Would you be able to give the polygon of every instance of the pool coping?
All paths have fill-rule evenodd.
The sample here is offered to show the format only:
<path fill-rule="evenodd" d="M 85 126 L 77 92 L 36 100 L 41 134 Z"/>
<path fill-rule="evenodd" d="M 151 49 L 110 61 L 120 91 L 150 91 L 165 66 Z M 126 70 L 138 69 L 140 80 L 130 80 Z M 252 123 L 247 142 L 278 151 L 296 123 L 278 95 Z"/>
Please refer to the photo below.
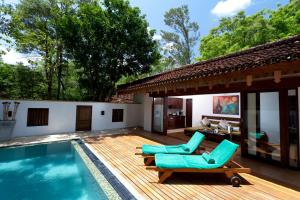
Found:
<path fill-rule="evenodd" d="M 73 140 L 72 139 L 71 143 L 74 148 L 74 149 L 79 157 L 82 161 L 89 172 L 89 174 L 93 177 L 100 187 L 105 194 L 107 198 L 107 200 L 113 199 L 114 200 L 122 200 L 121 198 L 116 191 L 111 185 L 101 172 L 98 169 L 91 159 L 90 159 L 86 153 L 78 143 L 77 141 Z"/>
<path fill-rule="evenodd" d="M 113 167 L 108 164 L 90 145 L 86 143 L 81 139 L 75 139 L 75 140 L 94 164 L 97 168 L 103 175 L 115 190 L 122 199 L 127 200 L 135 200 L 144 199 L 130 184 L 113 169 Z"/>

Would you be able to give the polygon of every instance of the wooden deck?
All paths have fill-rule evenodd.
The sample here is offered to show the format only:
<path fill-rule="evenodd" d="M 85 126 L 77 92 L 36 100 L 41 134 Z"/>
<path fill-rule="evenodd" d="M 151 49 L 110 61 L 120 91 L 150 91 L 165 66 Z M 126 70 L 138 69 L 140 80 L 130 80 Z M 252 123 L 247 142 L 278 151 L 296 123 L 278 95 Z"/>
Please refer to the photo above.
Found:
<path fill-rule="evenodd" d="M 153 140 L 153 134 L 142 133 L 134 134 L 107 136 L 101 136 L 85 138 L 85 141 L 100 155 L 104 158 L 107 163 L 115 169 L 117 173 L 123 177 L 140 195 L 146 199 L 215 199 L 251 199 L 255 200 L 262 199 L 300 199 L 300 192 L 263 179 L 249 174 L 242 174 L 243 184 L 238 188 L 232 187 L 225 175 L 219 174 L 210 175 L 206 174 L 175 174 L 167 180 L 165 184 L 158 184 L 157 181 L 158 180 L 157 173 L 153 171 L 146 171 L 141 157 L 134 155 L 136 146 L 140 146 L 143 144 L 159 144 Z M 178 143 L 178 139 L 171 137 L 156 135 L 155 140 L 167 144 Z"/>

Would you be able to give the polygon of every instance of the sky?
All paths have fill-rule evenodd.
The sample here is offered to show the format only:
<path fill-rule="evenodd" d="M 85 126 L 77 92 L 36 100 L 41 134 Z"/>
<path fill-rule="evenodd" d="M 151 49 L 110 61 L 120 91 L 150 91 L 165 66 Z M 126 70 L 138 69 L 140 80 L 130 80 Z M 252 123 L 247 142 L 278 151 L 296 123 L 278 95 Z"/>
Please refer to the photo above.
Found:
<path fill-rule="evenodd" d="M 141 13 L 145 15 L 151 29 L 155 29 L 156 31 L 155 39 L 160 39 L 160 30 L 171 31 L 164 23 L 164 13 L 172 8 L 179 7 L 186 4 L 189 8 L 191 21 L 197 22 L 200 26 L 200 36 L 202 37 L 208 34 L 210 29 L 211 29 L 219 24 L 219 18 L 226 16 L 232 16 L 243 9 L 246 13 L 246 15 L 250 15 L 255 13 L 263 9 L 276 9 L 277 4 L 286 5 L 290 0 L 129 0 L 132 6 L 140 7 Z M 19 62 L 24 62 L 22 63 L 27 64 L 27 55 L 23 55 L 19 53 L 13 49 L 5 54 L 7 55 L 2 56 L 4 62 L 12 64 Z M 197 44 L 194 50 L 196 57 L 198 54 L 198 48 L 199 44 Z M 6 3 L 11 2 L 18 2 L 18 0 L 5 0 Z M 0 50 L 5 48 L 0 46 Z"/>

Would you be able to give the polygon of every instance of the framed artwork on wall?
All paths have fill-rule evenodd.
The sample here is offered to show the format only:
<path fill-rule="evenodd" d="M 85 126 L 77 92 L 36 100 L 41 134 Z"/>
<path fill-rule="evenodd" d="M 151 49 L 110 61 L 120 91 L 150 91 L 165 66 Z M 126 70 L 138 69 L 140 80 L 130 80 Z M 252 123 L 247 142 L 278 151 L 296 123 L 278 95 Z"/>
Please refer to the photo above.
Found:
<path fill-rule="evenodd" d="M 239 95 L 230 95 L 228 96 L 213 96 L 213 114 L 222 114 L 235 115 L 239 115 Z"/>

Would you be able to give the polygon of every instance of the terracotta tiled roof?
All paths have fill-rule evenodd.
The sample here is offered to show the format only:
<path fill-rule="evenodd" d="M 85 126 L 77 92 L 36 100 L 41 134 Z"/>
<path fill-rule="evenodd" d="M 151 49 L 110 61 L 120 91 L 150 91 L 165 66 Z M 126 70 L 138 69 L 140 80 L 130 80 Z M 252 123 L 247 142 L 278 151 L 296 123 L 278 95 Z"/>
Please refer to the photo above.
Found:
<path fill-rule="evenodd" d="M 134 103 L 133 96 L 132 94 L 127 94 L 129 95 L 115 95 L 111 98 L 110 103 L 124 103 L 129 104 Z"/>
<path fill-rule="evenodd" d="M 133 89 L 138 87 L 142 87 L 149 86 L 159 83 L 167 83 L 176 79 L 197 78 L 207 77 L 226 74 L 237 71 L 241 71 L 246 70 L 252 68 L 256 68 L 267 65 L 272 64 L 295 60 L 300 60 L 300 35 L 296 36 L 274 42 L 261 45 L 242 51 L 234 53 L 224 56 L 208 60 L 185 66 L 169 71 L 149 77 L 135 81 L 131 83 L 119 86 L 119 90 Z"/>

